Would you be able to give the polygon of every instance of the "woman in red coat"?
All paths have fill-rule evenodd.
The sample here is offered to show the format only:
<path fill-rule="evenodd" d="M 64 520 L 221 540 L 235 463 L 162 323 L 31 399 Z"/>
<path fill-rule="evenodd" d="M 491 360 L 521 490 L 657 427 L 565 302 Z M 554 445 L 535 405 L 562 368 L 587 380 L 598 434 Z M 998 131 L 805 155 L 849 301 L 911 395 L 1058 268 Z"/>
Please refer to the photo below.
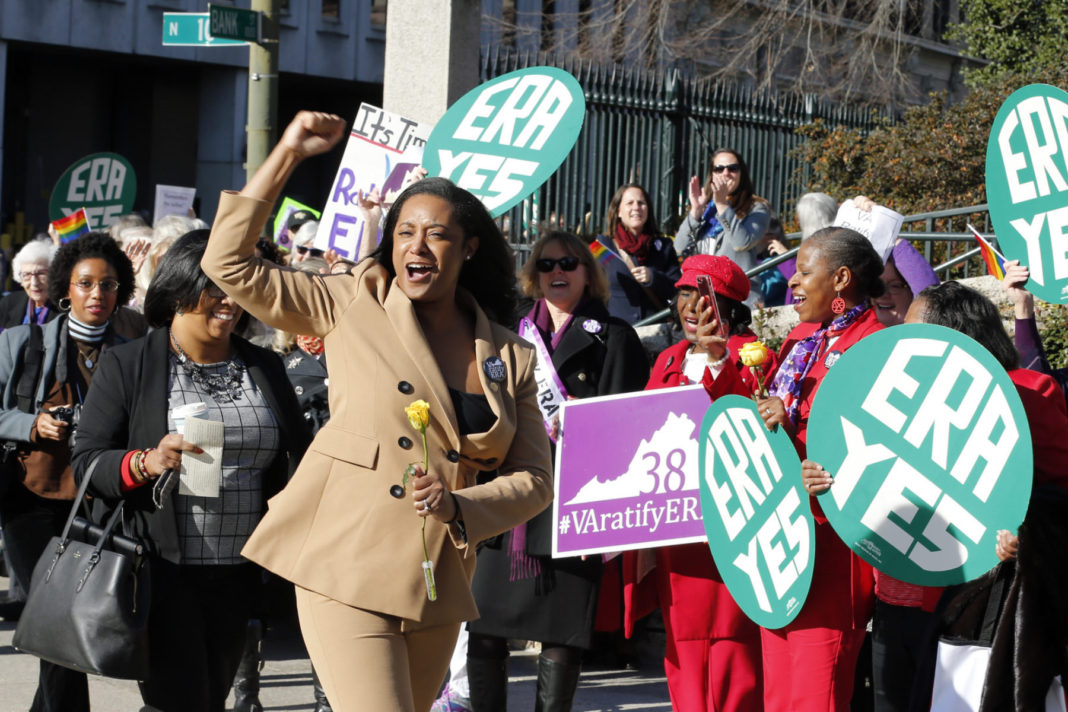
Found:
<path fill-rule="evenodd" d="M 797 258 L 797 271 L 789 283 L 802 324 L 790 332 L 780 351 L 780 364 L 770 389 L 771 397 L 758 403 L 767 426 L 782 426 L 791 435 L 803 463 L 802 476 L 816 522 L 815 564 L 810 592 L 800 613 L 789 625 L 777 630 L 761 629 L 763 656 L 765 710 L 780 712 L 849 710 L 856 662 L 874 602 L 872 569 L 837 537 L 814 496 L 830 487 L 831 477 L 816 464 L 805 460 L 808 416 L 820 382 L 842 353 L 861 338 L 882 328 L 869 301 L 883 294 L 882 261 L 866 238 L 851 229 L 831 227 L 816 232 L 802 246 Z"/>
<path fill-rule="evenodd" d="M 662 609 L 667 636 L 665 667 L 673 709 L 678 712 L 749 711 L 762 709 L 760 641 L 759 628 L 743 614 L 726 589 L 706 543 L 697 543 L 624 553 L 626 631 L 629 636 L 635 621 L 658 607 Z M 732 392 L 748 397 L 757 387 L 757 378 L 737 360 L 741 346 L 757 339 L 749 328 L 750 310 L 741 303 L 749 295 L 750 283 L 742 270 L 726 256 L 695 255 L 683 261 L 681 278 L 675 284 L 678 291 L 674 304 L 685 339 L 663 351 L 657 358 L 646 390 L 703 382 L 712 399 Z M 712 307 L 698 295 L 697 276 L 708 275 L 729 339 L 714 335 L 718 328 Z"/>

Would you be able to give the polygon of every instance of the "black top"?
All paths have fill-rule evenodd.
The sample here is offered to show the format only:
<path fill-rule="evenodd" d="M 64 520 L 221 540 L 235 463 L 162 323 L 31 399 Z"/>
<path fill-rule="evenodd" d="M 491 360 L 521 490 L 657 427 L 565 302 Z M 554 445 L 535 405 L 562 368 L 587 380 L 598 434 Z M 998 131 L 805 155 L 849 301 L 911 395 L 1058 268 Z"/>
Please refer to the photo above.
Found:
<path fill-rule="evenodd" d="M 497 417 L 490 407 L 485 394 L 463 392 L 449 387 L 449 391 L 457 418 L 458 427 L 460 435 L 467 435 L 486 432 L 496 423 Z"/>

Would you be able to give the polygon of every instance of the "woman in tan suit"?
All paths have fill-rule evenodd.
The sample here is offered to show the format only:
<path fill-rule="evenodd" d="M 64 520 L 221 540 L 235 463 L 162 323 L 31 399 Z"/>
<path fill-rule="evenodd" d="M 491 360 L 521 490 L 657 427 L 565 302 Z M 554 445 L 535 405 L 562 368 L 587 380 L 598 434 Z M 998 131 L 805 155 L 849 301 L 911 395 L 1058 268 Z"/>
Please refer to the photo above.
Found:
<path fill-rule="evenodd" d="M 515 301 L 514 268 L 509 248 L 480 201 L 442 178 L 420 181 L 399 196 L 387 217 L 379 250 L 348 274 L 318 275 L 284 269 L 254 256 L 254 245 L 286 180 L 302 159 L 331 149 L 344 134 L 345 123 L 336 116 L 305 112 L 296 116 L 267 160 L 240 194 L 223 193 L 203 266 L 209 277 L 255 317 L 280 330 L 323 337 L 329 354 L 331 420 L 319 432 L 289 485 L 269 502 L 269 510 L 242 553 L 295 584 L 302 634 L 334 710 L 428 710 L 443 678 L 460 623 L 478 616 L 470 589 L 477 543 L 526 521 L 546 507 L 552 496 L 548 441 L 536 402 L 532 350 L 496 321 L 508 319 Z M 403 411 L 417 398 L 429 402 L 428 469 L 422 470 L 422 441 Z M 422 521 L 437 586 L 437 600 L 430 601 L 423 577 Z M 406 467 L 419 461 L 408 501 L 390 496 Z M 480 470 L 497 472 L 485 484 L 475 484 Z"/>

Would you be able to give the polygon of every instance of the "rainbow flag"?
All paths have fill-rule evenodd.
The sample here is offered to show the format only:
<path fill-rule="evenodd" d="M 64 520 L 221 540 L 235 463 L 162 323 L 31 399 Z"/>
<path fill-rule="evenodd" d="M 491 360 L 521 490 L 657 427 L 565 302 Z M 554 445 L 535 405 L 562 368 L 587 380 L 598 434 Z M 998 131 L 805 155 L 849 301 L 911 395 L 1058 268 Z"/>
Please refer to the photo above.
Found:
<path fill-rule="evenodd" d="M 603 267 L 612 259 L 619 259 L 617 255 L 603 243 L 599 240 L 594 240 L 590 245 L 590 249 L 598 263 Z"/>
<path fill-rule="evenodd" d="M 1000 281 L 1004 279 L 1005 273 L 1004 264 L 1006 260 L 979 232 L 973 225 L 969 224 L 966 226 L 972 231 L 974 236 L 979 244 L 981 255 L 986 265 L 989 274 Z"/>
<path fill-rule="evenodd" d="M 85 209 L 81 208 L 67 216 L 51 223 L 59 235 L 62 243 L 67 243 L 90 232 Z"/>

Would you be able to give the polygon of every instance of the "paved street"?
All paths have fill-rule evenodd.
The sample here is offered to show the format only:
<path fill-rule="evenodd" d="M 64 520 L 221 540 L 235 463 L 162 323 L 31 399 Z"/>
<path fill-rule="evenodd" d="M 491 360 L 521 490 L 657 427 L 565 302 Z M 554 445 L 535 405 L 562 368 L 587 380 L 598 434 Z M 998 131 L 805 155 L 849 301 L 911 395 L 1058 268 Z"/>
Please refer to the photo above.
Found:
<path fill-rule="evenodd" d="M 665 712 L 671 709 L 662 667 L 653 660 L 638 671 L 593 667 L 584 669 L 573 709 L 577 712 L 615 712 L 649 710 Z M 296 630 L 271 631 L 264 643 L 266 662 L 263 672 L 261 700 L 267 710 L 314 710 L 309 662 Z M 14 623 L 0 621 L 0 712 L 27 712 L 36 687 L 37 659 L 14 651 L 10 646 L 15 627 Z M 94 712 L 137 712 L 142 704 L 135 682 L 90 677 L 91 702 Z M 509 709 L 518 712 L 533 710 L 536 673 L 536 656 L 533 651 L 513 652 L 510 666 Z M 0 578 L 0 592 L 6 591 L 7 580 Z"/>

